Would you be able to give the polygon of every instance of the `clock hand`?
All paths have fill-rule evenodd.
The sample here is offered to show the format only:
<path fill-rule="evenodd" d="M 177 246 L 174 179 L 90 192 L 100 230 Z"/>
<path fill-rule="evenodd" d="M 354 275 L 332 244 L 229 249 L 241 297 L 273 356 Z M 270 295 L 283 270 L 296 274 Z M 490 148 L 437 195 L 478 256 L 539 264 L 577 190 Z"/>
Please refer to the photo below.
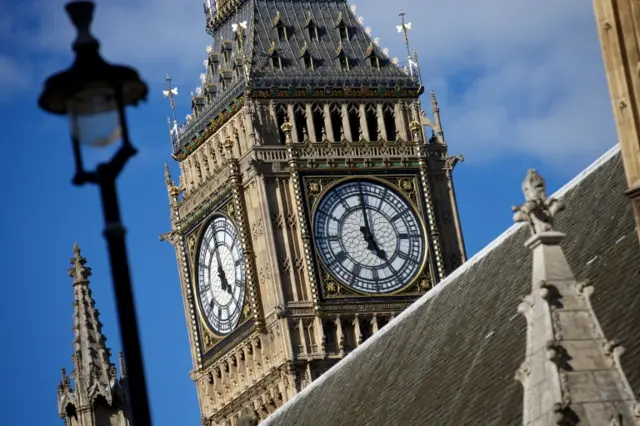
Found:
<path fill-rule="evenodd" d="M 373 240 L 373 236 L 370 230 L 370 226 L 366 209 L 361 184 L 362 183 L 358 182 L 358 188 L 360 204 L 361 209 L 364 220 L 364 226 L 360 226 L 360 230 L 363 235 L 365 241 L 368 243 L 367 248 L 369 250 L 375 250 L 375 243 Z"/>
<path fill-rule="evenodd" d="M 360 228 L 364 237 L 367 242 L 373 237 L 370 231 L 370 227 L 366 210 L 361 184 L 362 183 L 358 182 L 359 197 L 360 203 L 361 208 L 364 219 L 364 226 Z"/>
<path fill-rule="evenodd" d="M 214 250 L 216 258 L 218 265 L 217 272 L 219 277 L 221 281 L 221 289 L 231 294 L 231 290 L 227 280 L 226 275 L 222 266 L 220 255 L 218 250 L 218 246 L 217 233 L 214 231 L 213 237 L 214 241 Z"/>
<path fill-rule="evenodd" d="M 375 241 L 374 236 L 371 231 L 370 225 L 366 208 L 363 194 L 361 184 L 362 183 L 358 182 L 359 198 L 363 216 L 364 218 L 364 225 L 360 229 L 367 244 L 367 249 L 371 251 L 382 260 L 386 260 L 386 254 L 384 250 L 380 249 Z"/>

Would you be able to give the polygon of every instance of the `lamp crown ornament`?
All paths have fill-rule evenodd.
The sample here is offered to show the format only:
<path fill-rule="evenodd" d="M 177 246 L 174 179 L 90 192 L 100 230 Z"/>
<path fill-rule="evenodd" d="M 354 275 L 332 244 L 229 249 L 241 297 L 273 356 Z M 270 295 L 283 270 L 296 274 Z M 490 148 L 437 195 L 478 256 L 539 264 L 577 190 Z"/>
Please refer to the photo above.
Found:
<path fill-rule="evenodd" d="M 77 31 L 77 35 L 72 47 L 76 52 L 80 49 L 89 47 L 97 50 L 99 47 L 99 41 L 91 34 L 90 29 L 92 23 L 95 6 L 94 1 L 75 1 L 67 4 L 65 8 L 70 19 Z"/>

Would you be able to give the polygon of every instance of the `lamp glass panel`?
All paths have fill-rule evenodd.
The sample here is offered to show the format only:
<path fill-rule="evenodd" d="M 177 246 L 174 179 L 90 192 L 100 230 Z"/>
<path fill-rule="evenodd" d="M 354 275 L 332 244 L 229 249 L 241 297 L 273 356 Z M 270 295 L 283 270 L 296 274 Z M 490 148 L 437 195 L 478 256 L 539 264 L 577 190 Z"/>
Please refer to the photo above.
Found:
<path fill-rule="evenodd" d="M 121 138 L 122 130 L 119 118 L 118 109 L 113 89 L 103 87 L 101 88 L 85 90 L 77 94 L 69 100 L 68 111 L 72 135 L 80 144 L 92 147 L 103 147 L 111 145 Z"/>

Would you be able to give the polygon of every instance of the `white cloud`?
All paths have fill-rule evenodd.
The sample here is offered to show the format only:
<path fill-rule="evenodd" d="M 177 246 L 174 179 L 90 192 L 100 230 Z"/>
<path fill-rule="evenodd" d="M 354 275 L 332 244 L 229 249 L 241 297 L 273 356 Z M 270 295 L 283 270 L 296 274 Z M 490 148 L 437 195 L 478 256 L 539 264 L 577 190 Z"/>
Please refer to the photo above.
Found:
<path fill-rule="evenodd" d="M 410 36 L 412 45 L 419 52 L 425 86 L 437 89 L 446 136 L 453 152 L 463 152 L 470 161 L 494 158 L 507 150 L 536 156 L 559 165 L 579 157 L 588 160 L 615 142 L 615 135 L 591 4 L 580 0 L 539 0 L 534 2 L 523 0 L 456 0 L 442 1 L 431 0 L 422 2 L 400 2 L 413 26 Z M 97 2 L 94 31 L 102 42 L 104 55 L 109 59 L 130 63 L 139 68 L 148 81 L 162 81 L 166 72 L 172 73 L 176 82 L 187 90 L 186 83 L 196 86 L 208 37 L 204 31 L 204 18 L 200 1 L 178 0 L 113 0 Z M 8 37 L 7 27 L 18 42 L 47 55 L 63 53 L 67 59 L 73 31 L 63 9 L 64 0 L 37 0 L 11 13 L 29 24 L 20 26 L 17 19 L 0 21 L 0 36 Z M 357 12 L 373 30 L 372 35 L 381 38 L 381 45 L 389 45 L 392 56 L 404 56 L 403 40 L 394 27 L 401 19 L 389 11 L 389 2 L 384 0 L 365 0 Z"/>
<path fill-rule="evenodd" d="M 14 59 L 6 55 L 0 54 L 0 101 L 8 99 L 13 95 L 28 87 L 29 81 L 20 63 Z"/>

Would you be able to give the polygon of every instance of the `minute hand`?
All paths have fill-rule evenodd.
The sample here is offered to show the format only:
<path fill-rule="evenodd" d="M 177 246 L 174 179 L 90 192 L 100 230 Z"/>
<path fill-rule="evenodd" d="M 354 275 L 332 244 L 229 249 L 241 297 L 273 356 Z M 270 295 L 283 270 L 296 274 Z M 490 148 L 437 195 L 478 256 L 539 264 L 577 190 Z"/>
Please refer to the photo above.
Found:
<path fill-rule="evenodd" d="M 367 248 L 373 252 L 377 256 L 382 260 L 386 260 L 386 254 L 384 250 L 380 249 L 375 241 L 374 236 L 371 231 L 365 204 L 364 197 L 362 192 L 362 188 L 360 183 L 358 183 L 359 195 L 360 203 L 364 220 L 364 226 L 360 228 L 364 238 L 367 243 Z"/>
<path fill-rule="evenodd" d="M 370 225 L 368 220 L 368 216 L 365 205 L 364 196 L 362 190 L 361 184 L 359 183 L 358 182 L 359 198 L 360 204 L 362 212 L 364 219 L 364 227 L 366 230 L 365 240 L 373 237 L 370 230 Z"/>
<path fill-rule="evenodd" d="M 221 290 L 231 293 L 231 288 L 227 281 L 225 272 L 222 266 L 221 258 L 218 249 L 218 242 L 216 233 L 215 231 L 213 235 L 214 241 L 215 249 L 214 249 L 218 266 L 218 276 L 221 282 Z"/>

